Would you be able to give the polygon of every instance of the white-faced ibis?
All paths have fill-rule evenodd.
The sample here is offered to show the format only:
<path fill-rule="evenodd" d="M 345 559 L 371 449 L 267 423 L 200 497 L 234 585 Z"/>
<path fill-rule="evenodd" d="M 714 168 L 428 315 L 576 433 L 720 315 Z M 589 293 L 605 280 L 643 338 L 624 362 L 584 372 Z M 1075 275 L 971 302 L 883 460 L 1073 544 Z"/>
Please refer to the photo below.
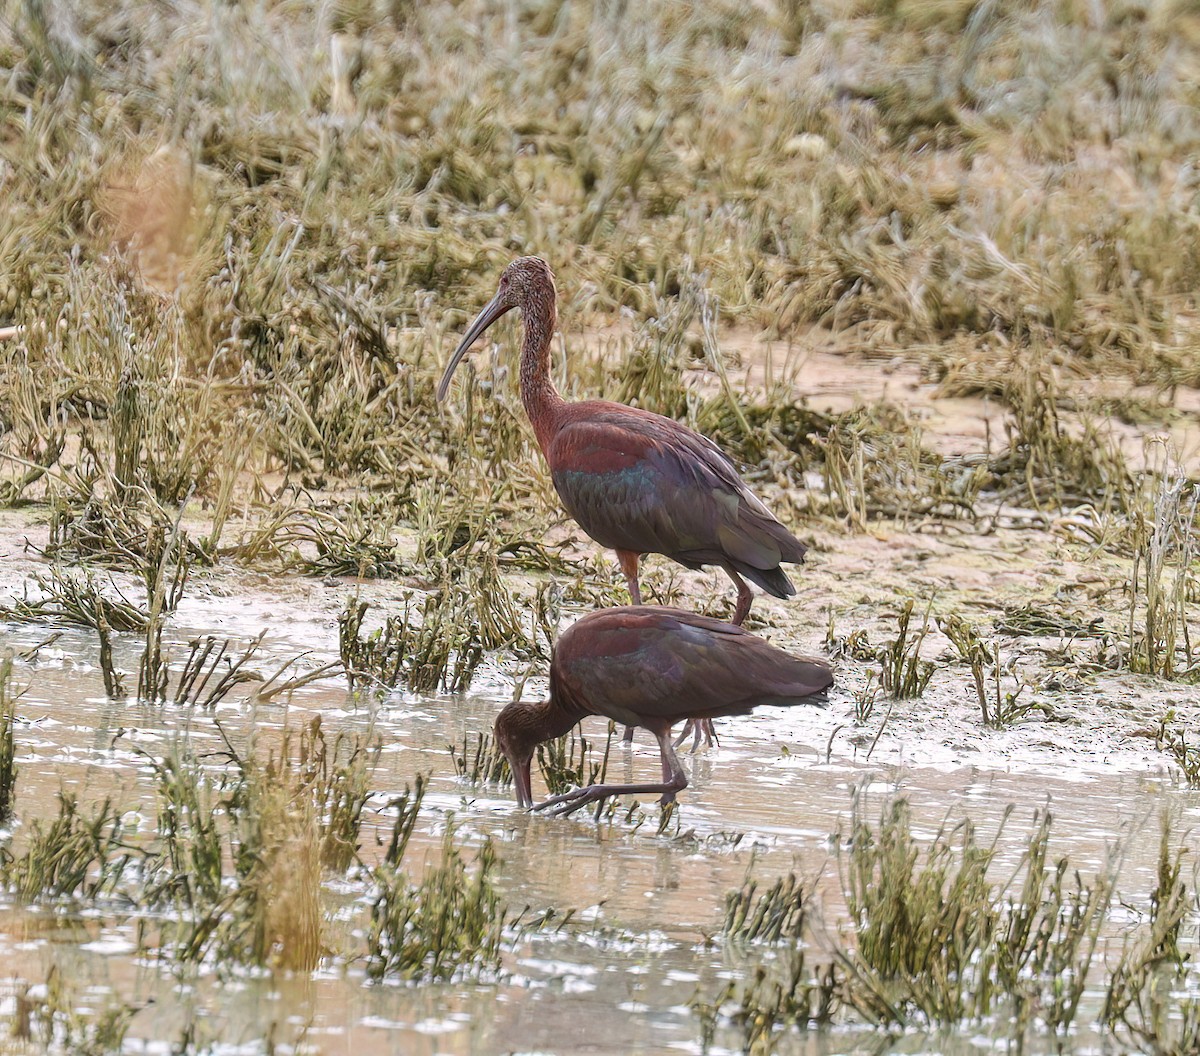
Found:
<path fill-rule="evenodd" d="M 530 764 L 536 745 L 564 734 L 586 716 L 595 715 L 650 730 L 658 741 L 662 762 L 662 783 L 588 786 L 547 800 L 534 809 L 550 808 L 553 814 L 568 813 L 589 803 L 620 794 L 661 793 L 661 803 L 669 803 L 688 782 L 668 736 L 673 725 L 683 719 L 704 720 L 746 713 L 757 707 L 820 704 L 833 681 L 830 667 L 824 661 L 794 656 L 735 625 L 672 608 L 653 606 L 602 609 L 577 620 L 557 641 L 551 665 L 549 698 L 541 702 L 513 702 L 502 710 L 495 723 L 495 741 L 510 763 L 518 805 L 533 807 Z"/>
<path fill-rule="evenodd" d="M 500 317 L 515 307 L 522 309 L 524 336 L 520 365 L 520 394 L 556 489 L 566 509 L 593 540 L 615 550 L 634 604 L 641 604 L 638 570 L 641 554 L 660 553 L 692 570 L 712 565 L 722 567 L 739 590 L 732 623 L 741 625 L 750 609 L 753 596 L 743 577 L 780 599 L 797 593 L 780 564 L 802 562 L 806 549 L 742 482 L 733 463 L 713 442 L 673 420 L 647 411 L 607 401 L 565 402 L 550 377 L 550 345 L 556 322 L 556 289 L 551 269 L 540 257 L 522 257 L 510 263 L 501 276 L 497 293 L 474 320 L 448 363 L 436 394 L 442 401 L 454 371 L 470 347 Z"/>

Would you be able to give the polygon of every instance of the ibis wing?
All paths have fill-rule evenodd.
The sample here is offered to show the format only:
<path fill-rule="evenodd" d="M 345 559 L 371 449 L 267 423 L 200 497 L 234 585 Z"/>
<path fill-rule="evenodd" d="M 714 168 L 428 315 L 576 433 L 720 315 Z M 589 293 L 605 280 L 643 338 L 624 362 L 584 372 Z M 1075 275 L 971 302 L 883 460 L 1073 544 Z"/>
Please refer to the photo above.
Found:
<path fill-rule="evenodd" d="M 686 564 L 722 563 L 727 557 L 759 569 L 776 568 L 781 561 L 799 561 L 805 550 L 741 481 L 731 460 L 708 439 L 669 419 L 614 404 L 596 402 L 574 405 L 579 411 L 557 434 L 547 453 L 556 490 L 570 513 L 593 539 L 610 548 L 666 554 Z"/>
<path fill-rule="evenodd" d="M 606 611 L 584 618 L 564 634 L 557 647 L 553 676 L 558 687 L 581 709 L 629 724 L 672 723 L 687 717 L 715 717 L 746 712 L 761 704 L 789 706 L 828 689 L 833 679 L 827 664 L 790 655 L 736 626 L 675 610 L 647 606 Z"/>

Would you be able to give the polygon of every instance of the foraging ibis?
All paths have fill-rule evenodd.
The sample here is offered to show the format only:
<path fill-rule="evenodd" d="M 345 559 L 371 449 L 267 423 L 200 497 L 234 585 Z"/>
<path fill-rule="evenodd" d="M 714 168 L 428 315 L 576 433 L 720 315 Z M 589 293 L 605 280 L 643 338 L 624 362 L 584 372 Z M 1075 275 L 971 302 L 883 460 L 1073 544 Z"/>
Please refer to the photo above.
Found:
<path fill-rule="evenodd" d="M 638 570 L 641 554 L 660 553 L 693 570 L 712 565 L 722 567 L 739 591 L 732 623 L 741 625 L 749 611 L 753 598 L 745 578 L 776 597 L 787 598 L 797 593 L 780 564 L 802 562 L 806 549 L 742 482 L 732 461 L 709 439 L 666 417 L 609 401 L 567 402 L 558 394 L 550 375 L 550 345 L 556 322 L 556 288 L 550 267 L 538 257 L 522 257 L 510 263 L 501 276 L 497 293 L 474 320 L 449 361 L 437 390 L 438 401 L 443 400 L 454 372 L 468 350 L 495 321 L 513 308 L 520 308 L 525 326 L 519 373 L 522 400 L 557 491 L 568 512 L 594 541 L 615 550 L 634 605 L 641 603 Z"/>
<path fill-rule="evenodd" d="M 518 805 L 565 815 L 591 802 L 626 793 L 659 793 L 665 805 L 688 783 L 669 738 L 671 727 L 682 719 L 705 720 L 748 712 L 757 707 L 820 704 L 833 681 L 830 665 L 820 660 L 794 656 L 735 625 L 672 608 L 646 605 L 602 609 L 580 619 L 558 638 L 551 663 L 549 699 L 539 702 L 520 701 L 508 704 L 497 718 L 494 731 L 497 745 L 511 766 Z M 649 729 L 658 741 L 662 763 L 662 783 L 590 785 L 549 799 L 533 808 L 530 767 L 535 745 L 563 734 L 589 714 Z"/>

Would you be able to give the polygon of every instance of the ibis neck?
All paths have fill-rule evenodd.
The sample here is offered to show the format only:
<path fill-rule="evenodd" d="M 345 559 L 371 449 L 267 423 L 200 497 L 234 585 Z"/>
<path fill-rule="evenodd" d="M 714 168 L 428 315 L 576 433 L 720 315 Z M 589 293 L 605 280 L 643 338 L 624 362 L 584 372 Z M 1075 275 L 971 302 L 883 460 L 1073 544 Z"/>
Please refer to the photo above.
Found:
<path fill-rule="evenodd" d="M 550 347 L 556 323 L 555 292 L 552 283 L 548 289 L 534 291 L 523 308 L 524 335 L 520 366 L 520 385 L 522 401 L 541 447 L 545 451 L 557 422 L 557 415 L 564 402 L 553 383 L 550 370 Z"/>
<path fill-rule="evenodd" d="M 514 724 L 519 725 L 523 739 L 534 745 L 562 736 L 571 729 L 583 718 L 585 713 L 580 713 L 569 707 L 565 707 L 553 695 L 549 698 L 538 702 L 523 702 L 519 705 L 520 711 L 513 719 Z"/>

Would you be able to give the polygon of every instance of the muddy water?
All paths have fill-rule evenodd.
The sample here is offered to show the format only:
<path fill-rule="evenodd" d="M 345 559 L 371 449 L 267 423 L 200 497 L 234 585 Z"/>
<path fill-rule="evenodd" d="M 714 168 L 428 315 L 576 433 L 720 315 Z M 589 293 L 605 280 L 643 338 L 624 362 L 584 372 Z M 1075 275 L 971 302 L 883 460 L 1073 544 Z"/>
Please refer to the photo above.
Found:
<path fill-rule="evenodd" d="M 836 921 L 842 903 L 833 835 L 847 827 L 853 788 L 861 785 L 879 806 L 895 792 L 909 797 L 919 827 L 931 834 L 945 817 L 971 817 L 984 835 L 994 831 L 1009 803 L 1017 807 L 1001 841 L 1005 861 L 1015 864 L 1036 810 L 1051 807 L 1056 850 L 1088 875 L 1100 867 L 1113 840 L 1126 848 L 1119 890 L 1132 902 L 1142 902 L 1153 885 L 1159 814 L 1164 808 L 1186 827 L 1200 818 L 1200 797 L 1181 788 L 1162 767 L 1111 767 L 1088 755 L 1080 766 L 1013 752 L 988 758 L 990 766 L 962 765 L 934 737 L 870 757 L 852 736 L 851 703 L 843 694 L 827 709 L 769 713 L 721 722 L 721 745 L 687 760 L 692 786 L 683 794 L 679 825 L 659 836 L 653 809 L 643 826 L 520 815 L 504 791 L 457 784 L 445 745 L 487 728 L 512 689 L 504 674 L 492 669 L 465 699 L 419 699 L 399 693 L 372 701 L 351 699 L 336 679 L 307 686 L 285 704 L 227 703 L 215 715 L 235 743 L 321 714 L 326 731 L 374 732 L 384 743 L 362 839 L 368 860 L 391 829 L 387 803 L 420 771 L 434 775 L 410 856 L 434 854 L 452 814 L 468 846 L 491 835 L 500 848 L 502 884 L 509 905 L 575 909 L 575 923 L 559 934 L 532 938 L 506 961 L 506 978 L 489 984 L 366 985 L 360 963 L 338 956 L 309 979 L 206 971 L 182 981 L 134 956 L 136 911 L 87 911 L 67 919 L 6 903 L 0 913 L 0 1020 L 12 1014 L 16 993 L 58 966 L 92 1009 L 119 1002 L 136 1007 L 125 1051 L 163 1052 L 187 1033 L 221 1053 L 291 1051 L 350 1054 L 520 1052 L 699 1052 L 699 1022 L 686 1005 L 698 991 L 711 996 L 745 959 L 707 940 L 720 926 L 724 898 L 752 869 L 765 880 L 792 869 L 818 886 L 828 921 Z M 186 734 L 201 752 L 220 743 L 212 716 L 188 709 L 112 703 L 104 698 L 91 634 L 69 630 L 34 663 L 18 667 L 18 682 L 28 687 L 18 706 L 18 827 L 54 814 L 59 789 L 75 790 L 86 803 L 108 796 L 153 824 L 154 780 L 133 747 L 154 753 Z M 248 633 L 271 626 L 262 671 L 306 649 L 313 666 L 329 658 L 336 635 L 320 606 L 248 606 L 216 593 L 182 611 L 179 642 L 191 632 Z M 820 1054 L 873 1050 L 877 1042 L 869 1031 L 840 1030 L 781 1038 L 779 1051 Z M 331 945 L 343 952 L 363 949 L 354 908 L 366 888 L 341 882 L 330 885 L 328 905 L 339 910 Z M 951 1038 L 905 1037 L 888 1050 L 900 1052 L 977 1052 L 994 1046 L 977 1026 Z M 612 776 L 619 781 L 656 773 L 656 753 L 643 735 L 631 753 L 614 746 Z M 2 644 L 23 650 L 45 636 L 45 628 L 0 626 Z M 127 640 L 117 655 L 118 667 L 134 670 L 139 643 Z M 715 1051 L 738 1051 L 737 1034 L 719 1034 Z M 1094 1051 L 1098 1041 L 1083 1031 L 1078 1051 Z M 603 743 L 604 725 L 593 719 L 587 735 Z"/>

